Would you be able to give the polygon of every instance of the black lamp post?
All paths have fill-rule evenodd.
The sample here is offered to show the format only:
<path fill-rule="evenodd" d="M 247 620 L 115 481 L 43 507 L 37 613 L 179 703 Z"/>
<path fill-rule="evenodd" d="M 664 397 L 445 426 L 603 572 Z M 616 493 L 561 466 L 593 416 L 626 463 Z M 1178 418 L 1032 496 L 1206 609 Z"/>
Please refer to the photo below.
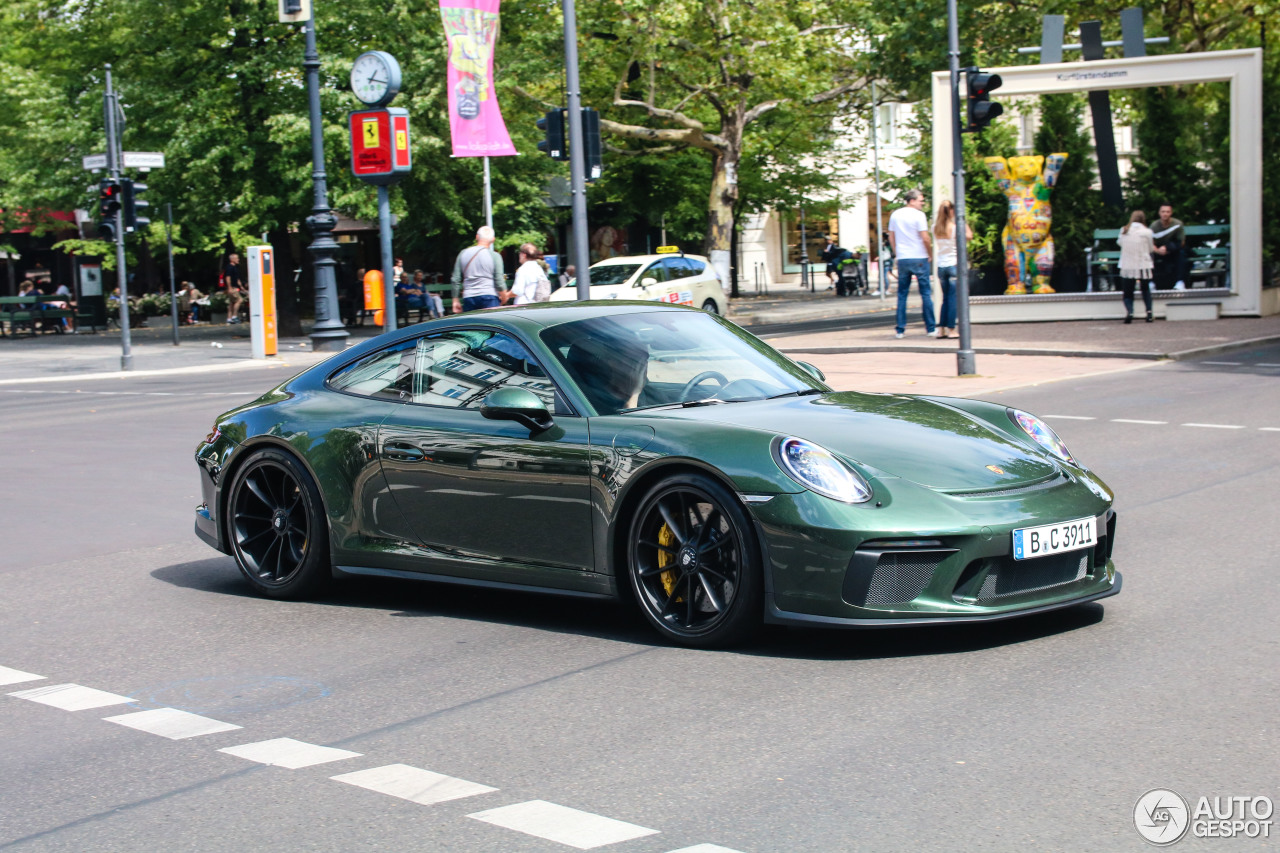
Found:
<path fill-rule="evenodd" d="M 345 349 L 348 335 L 337 310 L 336 263 L 335 257 L 338 247 L 331 234 L 337 220 L 328 203 L 319 88 L 320 61 L 317 50 L 315 30 L 315 0 L 313 0 L 310 19 L 305 26 L 306 42 L 304 64 L 308 94 L 313 166 L 314 202 L 311 216 L 307 218 L 307 225 L 313 236 L 309 249 L 313 256 L 315 301 L 315 324 L 310 335 L 313 349 L 317 351 L 337 351 Z"/>

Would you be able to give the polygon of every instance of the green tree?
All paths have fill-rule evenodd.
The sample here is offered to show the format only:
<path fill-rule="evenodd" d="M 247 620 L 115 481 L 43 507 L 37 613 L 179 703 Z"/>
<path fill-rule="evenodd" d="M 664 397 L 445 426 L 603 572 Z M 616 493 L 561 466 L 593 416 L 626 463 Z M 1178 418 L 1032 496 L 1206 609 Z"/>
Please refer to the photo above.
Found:
<path fill-rule="evenodd" d="M 1093 188 L 1097 175 L 1096 163 L 1092 155 L 1092 139 L 1084 129 L 1084 97 L 1074 94 L 1045 95 L 1039 99 L 1040 125 L 1034 137 L 1034 149 L 1036 154 L 1067 153 L 1068 157 L 1051 196 L 1053 215 L 1051 231 L 1055 250 L 1055 279 L 1061 281 L 1066 269 L 1078 270 L 1083 267 L 1086 249 L 1092 244 L 1092 232 L 1099 227 L 1119 227 L 1108 220 L 1102 204 L 1100 191 Z"/>

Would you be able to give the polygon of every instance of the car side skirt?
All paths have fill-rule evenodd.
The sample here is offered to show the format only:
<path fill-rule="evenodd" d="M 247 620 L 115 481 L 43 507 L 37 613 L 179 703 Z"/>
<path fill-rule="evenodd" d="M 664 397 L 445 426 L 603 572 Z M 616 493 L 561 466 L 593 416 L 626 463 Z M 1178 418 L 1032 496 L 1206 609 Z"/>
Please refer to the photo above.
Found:
<path fill-rule="evenodd" d="M 601 583 L 600 589 L 596 590 L 560 588 L 428 573 L 393 569 L 358 566 L 342 566 L 334 565 L 334 575 L 345 575 L 371 576 L 430 581 L 458 585 L 555 595 L 560 596 L 595 599 L 616 599 L 617 595 L 613 590 L 612 584 Z"/>
<path fill-rule="evenodd" d="M 771 624 L 832 628 L 883 628 L 934 625 L 953 625 L 991 622 L 1044 613 L 1085 604 L 1115 595 L 1121 591 L 1122 575 L 1116 571 L 1112 587 L 1100 592 L 1078 598 L 1028 608 L 988 614 L 926 616 L 907 618 L 851 618 L 814 615 L 781 610 L 777 606 L 772 595 L 767 595 L 764 622 Z"/>

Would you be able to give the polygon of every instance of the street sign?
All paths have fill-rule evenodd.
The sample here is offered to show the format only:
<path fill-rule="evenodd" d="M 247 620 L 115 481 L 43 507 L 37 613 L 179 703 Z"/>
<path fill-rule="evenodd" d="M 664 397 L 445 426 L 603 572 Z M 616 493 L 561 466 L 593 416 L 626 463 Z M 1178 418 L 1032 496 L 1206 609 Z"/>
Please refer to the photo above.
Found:
<path fill-rule="evenodd" d="M 351 167 L 353 175 L 371 184 L 380 185 L 394 184 L 411 169 L 411 157 L 408 112 L 401 108 L 384 108 L 353 111 L 349 117 L 352 153 Z"/>
<path fill-rule="evenodd" d="M 125 151 L 123 155 L 123 167 L 145 170 L 165 168 L 165 155 L 161 152 L 131 152 Z"/>
<path fill-rule="evenodd" d="M 96 154 L 82 157 L 82 162 L 84 170 L 95 171 L 102 170 L 107 168 L 107 154 Z"/>
<path fill-rule="evenodd" d="M 279 21 L 283 23 L 296 22 L 305 22 L 311 20 L 311 0 L 278 0 L 278 7 Z"/>

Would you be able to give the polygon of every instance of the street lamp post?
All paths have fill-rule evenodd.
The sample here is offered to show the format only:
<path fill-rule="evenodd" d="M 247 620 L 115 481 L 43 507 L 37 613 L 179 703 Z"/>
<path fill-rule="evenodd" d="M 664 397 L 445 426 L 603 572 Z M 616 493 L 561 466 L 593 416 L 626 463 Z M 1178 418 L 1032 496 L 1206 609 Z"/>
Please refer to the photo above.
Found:
<path fill-rule="evenodd" d="M 313 167 L 314 200 L 312 214 L 306 220 L 314 239 L 308 248 L 313 255 L 315 300 L 315 322 L 310 336 L 314 351 L 338 351 L 345 348 L 348 334 L 337 312 L 336 262 L 335 257 L 338 247 L 332 236 L 336 218 L 328 203 L 319 89 L 319 60 L 315 30 L 315 0 L 312 1 L 310 18 L 305 25 L 306 41 L 304 63 L 308 95 Z"/>

